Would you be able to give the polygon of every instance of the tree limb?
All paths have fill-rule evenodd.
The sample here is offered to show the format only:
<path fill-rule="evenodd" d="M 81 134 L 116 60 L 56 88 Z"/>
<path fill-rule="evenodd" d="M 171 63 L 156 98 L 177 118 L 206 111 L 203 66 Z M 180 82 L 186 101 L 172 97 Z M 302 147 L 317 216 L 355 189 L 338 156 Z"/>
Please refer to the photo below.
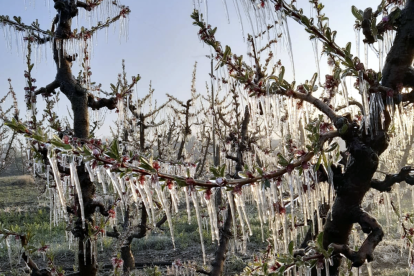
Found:
<path fill-rule="evenodd" d="M 275 90 L 271 92 L 281 95 L 286 96 L 292 96 L 293 98 L 302 100 L 307 102 L 313 105 L 323 113 L 326 115 L 335 123 L 338 118 L 340 118 L 327 104 L 315 97 L 310 94 L 310 93 L 306 94 L 291 90 L 289 91 L 289 95 L 288 94 L 286 90 L 279 89 L 275 89 Z"/>
<path fill-rule="evenodd" d="M 347 106 L 346 105 L 338 106 L 335 110 L 336 112 L 348 107 L 349 106 L 351 105 L 355 105 L 359 107 L 360 110 L 362 115 L 364 115 L 364 111 L 363 107 L 361 103 L 355 100 L 350 100 L 348 101 L 349 105 Z"/>
<path fill-rule="evenodd" d="M 86 3 L 81 1 L 77 1 L 77 7 L 83 8 L 88 11 L 91 11 L 91 6 Z"/>
<path fill-rule="evenodd" d="M 60 87 L 60 83 L 57 81 L 55 80 L 53 81 L 45 87 L 42 87 L 36 91 L 35 90 L 35 95 L 44 94 L 46 95 L 55 94 L 55 92 L 54 90 Z"/>
<path fill-rule="evenodd" d="M 407 167 L 403 167 L 399 173 L 391 175 L 392 174 L 387 174 L 384 180 L 382 181 L 375 179 L 371 180 L 371 187 L 379 191 L 384 192 L 389 192 L 391 191 L 391 187 L 396 183 L 398 183 L 404 181 L 408 184 L 410 185 L 414 185 L 414 176 L 408 174 L 414 170 L 411 166 L 405 166 Z"/>
<path fill-rule="evenodd" d="M 106 107 L 110 110 L 112 110 L 116 108 L 117 107 L 117 103 L 118 101 L 116 97 L 106 98 L 101 98 L 96 100 L 94 96 L 91 94 L 89 94 L 88 97 L 88 106 L 92 108 L 93 110 L 100 109 L 104 107 Z"/>

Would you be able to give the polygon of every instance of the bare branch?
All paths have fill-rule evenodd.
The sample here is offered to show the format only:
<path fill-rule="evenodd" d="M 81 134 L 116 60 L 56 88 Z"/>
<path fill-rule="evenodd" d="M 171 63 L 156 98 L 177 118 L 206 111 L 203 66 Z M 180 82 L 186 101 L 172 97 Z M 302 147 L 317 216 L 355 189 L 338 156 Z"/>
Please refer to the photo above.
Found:
<path fill-rule="evenodd" d="M 361 103 L 355 100 L 350 100 L 348 101 L 349 105 L 347 106 L 347 105 L 338 106 L 335 110 L 336 112 L 348 107 L 349 106 L 351 105 L 355 105 L 359 107 L 360 110 L 362 115 L 366 115 L 364 114 L 364 110 L 363 107 Z"/>
<path fill-rule="evenodd" d="M 384 180 L 382 181 L 375 179 L 371 180 L 371 187 L 379 191 L 384 192 L 390 192 L 392 187 L 395 183 L 403 182 L 404 180 L 407 184 L 412 185 L 414 185 L 414 176 L 410 176 L 412 175 L 408 174 L 414 170 L 411 166 L 405 166 L 407 167 L 403 167 L 399 173 L 391 175 L 392 174 L 387 174 Z"/>
<path fill-rule="evenodd" d="M 55 80 L 49 84 L 45 87 L 42 87 L 36 91 L 35 90 L 35 95 L 44 94 L 46 95 L 55 94 L 55 92 L 54 90 L 60 87 L 60 83 L 57 81 Z"/>
<path fill-rule="evenodd" d="M 91 9 L 91 6 L 86 3 L 81 1 L 77 1 L 77 7 L 83 8 L 88 11 L 91 11 L 92 7 Z"/>
<path fill-rule="evenodd" d="M 280 89 L 275 89 L 275 90 L 271 92 L 281 95 L 287 96 L 291 96 L 294 98 L 302 100 L 307 102 L 313 105 L 323 113 L 326 115 L 335 123 L 338 118 L 340 118 L 328 105 L 317 98 L 311 95 L 310 93 L 306 94 L 291 90 L 289 91 L 289 95 L 287 95 L 287 91 Z"/>
<path fill-rule="evenodd" d="M 100 109 L 104 107 L 106 107 L 110 110 L 112 110 L 116 108 L 117 106 L 117 101 L 118 101 L 116 97 L 106 98 L 101 98 L 96 100 L 94 96 L 91 94 L 89 94 L 88 97 L 88 106 L 92 108 L 93 110 Z"/>

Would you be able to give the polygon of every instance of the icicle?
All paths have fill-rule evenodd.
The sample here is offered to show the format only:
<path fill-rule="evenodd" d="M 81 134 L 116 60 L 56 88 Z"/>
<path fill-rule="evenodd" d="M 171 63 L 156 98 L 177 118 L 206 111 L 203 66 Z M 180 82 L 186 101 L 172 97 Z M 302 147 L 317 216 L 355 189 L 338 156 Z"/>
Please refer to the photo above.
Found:
<path fill-rule="evenodd" d="M 370 124 L 369 118 L 370 114 L 369 113 L 369 109 L 368 94 L 366 90 L 367 90 L 364 78 L 363 77 L 363 72 L 361 69 L 359 72 L 359 93 L 361 94 L 364 112 L 364 119 L 365 131 L 368 136 L 369 122 Z"/>
<path fill-rule="evenodd" d="M 158 196 L 159 200 L 160 201 L 165 212 L 167 217 L 167 221 L 169 225 L 171 237 L 174 249 L 175 251 L 175 244 L 172 219 L 169 207 L 165 198 L 165 194 L 164 193 L 161 189 L 161 186 L 158 180 L 158 176 L 156 175 L 152 175 L 155 188 L 155 190 Z"/>
<path fill-rule="evenodd" d="M 84 262 L 84 263 L 86 267 L 86 262 L 87 264 L 86 259 L 86 248 L 87 240 L 85 241 L 83 241 L 83 248 Z"/>
<path fill-rule="evenodd" d="M 320 78 L 320 63 L 319 56 L 318 45 L 318 41 L 315 37 L 315 39 L 312 39 L 311 41 L 314 54 L 315 61 L 317 69 L 318 78 L 318 82 L 319 84 L 321 83 Z"/>
<path fill-rule="evenodd" d="M 226 16 L 228 23 L 229 25 L 230 23 L 230 21 L 228 9 L 227 5 L 226 0 L 222 0 L 223 5 L 225 10 Z"/>
<path fill-rule="evenodd" d="M 206 256 L 204 244 L 202 230 L 202 225 L 198 202 L 196 194 L 196 192 L 192 190 L 191 195 L 196 212 L 197 221 L 199 230 L 200 240 L 202 249 L 203 259 L 203 263 L 206 264 Z"/>
<path fill-rule="evenodd" d="M 230 208 L 232 216 L 233 236 L 235 237 L 237 236 L 236 225 L 236 220 L 235 203 L 233 194 L 231 191 L 227 191 L 227 196 L 229 204 L 230 204 Z M 414 205 L 414 188 L 413 190 L 413 207 Z"/>
<path fill-rule="evenodd" d="M 290 34 L 287 20 L 286 16 L 283 16 L 279 11 L 278 15 L 280 15 L 279 19 L 281 19 L 282 29 L 284 30 L 286 38 L 285 37 L 285 42 L 289 57 L 290 57 L 290 60 L 292 68 L 293 80 L 295 80 L 295 67 L 294 63 L 292 46 Z"/>
<path fill-rule="evenodd" d="M 341 79 L 341 83 L 343 90 L 343 94 L 345 101 L 345 105 L 348 106 L 349 106 L 349 96 L 348 89 L 346 83 L 346 77 L 345 77 Z"/>
<path fill-rule="evenodd" d="M 94 175 L 91 168 L 90 163 L 90 161 L 86 161 L 88 162 L 85 162 L 85 167 L 89 174 L 90 181 L 93 182 L 94 182 Z"/>
<path fill-rule="evenodd" d="M 50 165 L 47 165 L 46 173 L 47 181 L 47 187 L 50 187 L 49 178 L 50 169 Z"/>
<path fill-rule="evenodd" d="M 383 43 L 384 44 L 383 40 L 379 39 L 378 41 L 379 51 L 379 72 L 382 72 L 383 67 L 384 51 L 384 47 Z"/>
<path fill-rule="evenodd" d="M 139 180 L 137 180 L 137 183 L 135 187 L 138 189 L 138 193 L 139 192 L 143 203 L 146 209 L 146 211 L 149 217 L 150 223 L 152 220 L 152 222 L 155 226 L 155 220 L 153 214 L 153 210 L 152 203 L 150 206 L 148 197 L 144 189 L 141 188 L 141 183 L 140 185 Z"/>
<path fill-rule="evenodd" d="M 243 38 L 243 41 L 245 41 L 245 37 L 243 24 L 241 15 L 239 7 L 238 2 L 237 0 L 233 0 L 234 5 L 236 9 L 239 22 L 239 23 L 241 30 Z"/>
<path fill-rule="evenodd" d="M 325 268 L 326 276 L 330 276 L 329 267 L 329 260 L 327 259 L 324 260 L 325 266 Z M 372 276 L 371 274 L 370 276 Z"/>
<path fill-rule="evenodd" d="M 174 211 L 177 215 L 178 211 L 178 204 L 177 199 L 178 199 L 175 187 L 174 185 L 171 189 L 168 189 L 170 194 L 174 209 Z"/>
<path fill-rule="evenodd" d="M 188 218 L 188 224 L 191 224 L 191 213 L 189 199 L 188 193 L 189 193 L 188 187 L 185 187 L 184 190 L 186 201 L 187 212 Z M 414 194 L 414 189 L 413 191 L 413 196 Z M 413 203 L 414 201 L 414 196 L 413 198 Z M 413 204 L 414 206 L 414 203 Z"/>
<path fill-rule="evenodd" d="M 84 208 L 82 192 L 75 164 L 75 160 L 70 163 L 70 167 L 71 177 L 72 183 L 74 183 L 77 191 L 79 204 L 80 205 L 81 215 L 82 224 L 82 228 L 85 229 L 85 219 Z"/>
<path fill-rule="evenodd" d="M 258 187 L 258 196 L 257 194 L 258 200 L 256 201 L 257 205 L 258 213 L 260 222 L 261 230 L 262 242 L 266 241 L 265 240 L 264 237 L 264 233 L 263 224 L 265 221 L 264 216 L 263 205 L 260 201 L 260 190 Z"/>
<path fill-rule="evenodd" d="M 107 194 L 107 192 L 105 182 L 101 174 L 101 169 L 99 166 L 96 170 L 98 181 L 100 183 L 102 183 L 103 193 L 106 194 Z"/>
<path fill-rule="evenodd" d="M 373 276 L 372 271 L 372 269 L 371 262 L 367 262 L 366 267 L 367 265 L 368 274 L 369 276 Z"/>
<path fill-rule="evenodd" d="M 132 177 L 129 179 L 131 190 L 131 192 L 133 196 L 134 201 L 138 204 L 138 200 L 135 186 L 133 182 L 133 178 Z"/>
<path fill-rule="evenodd" d="M 12 254 L 10 242 L 9 243 L 10 236 L 9 236 L 5 238 L 5 241 L 8 253 L 9 261 L 9 262 L 11 269 L 13 269 L 12 266 Z"/>
<path fill-rule="evenodd" d="M 57 187 L 61 204 L 61 205 L 63 209 L 66 209 L 66 205 L 65 198 L 63 193 L 61 180 L 59 171 L 57 165 L 57 161 L 55 156 L 48 156 L 49 161 L 53 171 L 54 175 L 55 182 Z M 49 173 L 48 176 L 49 178 Z"/>
<path fill-rule="evenodd" d="M 359 59 L 361 57 L 360 54 L 360 28 L 355 28 L 355 32 L 356 46 L 356 55 Z"/>
<path fill-rule="evenodd" d="M 123 194 L 118 185 L 118 182 L 114 174 L 114 173 L 111 172 L 110 169 L 107 169 L 106 171 L 110 178 L 115 189 L 115 191 L 117 191 L 120 197 L 122 202 L 123 202 Z"/>

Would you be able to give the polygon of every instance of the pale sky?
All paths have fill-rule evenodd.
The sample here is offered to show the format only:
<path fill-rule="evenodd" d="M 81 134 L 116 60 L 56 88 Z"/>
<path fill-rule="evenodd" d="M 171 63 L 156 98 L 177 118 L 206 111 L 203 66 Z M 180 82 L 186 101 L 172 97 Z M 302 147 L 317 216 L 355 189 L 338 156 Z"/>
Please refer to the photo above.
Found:
<path fill-rule="evenodd" d="M 129 37 L 126 43 L 124 38 L 119 42 L 119 27 L 114 32 L 113 27 L 109 29 L 109 39 L 106 43 L 105 30 L 101 32 L 95 45 L 91 64 L 93 75 L 92 81 L 102 84 L 104 90 L 109 91 L 109 83 L 116 83 L 117 75 L 121 70 L 121 61 L 125 58 L 127 71 L 130 76 L 140 74 L 142 78 L 138 86 L 138 94 L 142 96 L 147 92 L 150 80 L 155 91 L 155 98 L 162 104 L 165 100 L 165 92 L 184 100 L 189 98 L 194 61 L 198 61 L 197 80 L 197 89 L 199 93 L 205 93 L 205 82 L 209 81 L 210 61 L 204 56 L 210 54 L 210 49 L 201 43 L 197 35 L 198 28 L 192 25 L 191 15 L 193 8 L 193 0 L 125 0 L 120 2 L 130 7 Z M 337 45 L 344 46 L 348 41 L 352 42 L 352 50 L 355 54 L 355 37 L 353 26 L 355 19 L 351 12 L 351 6 L 355 5 L 362 10 L 370 6 L 376 8 L 380 0 L 351 1 L 324 0 L 325 12 L 330 19 L 330 27 L 338 32 Z M 243 41 L 238 21 L 232 0 L 226 0 L 230 15 L 230 24 L 228 24 L 222 0 L 208 0 L 209 24 L 219 27 L 216 36 L 224 45 L 229 45 L 234 53 L 246 55 L 247 47 Z M 24 93 L 23 87 L 25 86 L 23 72 L 25 68 L 24 60 L 21 53 L 17 54 L 16 38 L 12 40 L 13 49 L 9 51 L 4 35 L 0 37 L 0 97 L 8 91 L 7 79 L 11 78 L 15 90 L 19 96 L 19 105 L 22 110 L 21 115 L 25 114 Z M 37 18 L 42 29 L 49 29 L 54 13 L 53 0 L 0 0 L 0 15 L 21 16 L 24 23 L 29 24 Z M 289 25 L 295 62 L 297 83 L 310 78 L 316 70 L 315 61 L 309 36 L 298 23 L 290 20 Z M 55 73 L 55 66 L 52 61 L 51 50 L 48 49 L 47 58 L 36 64 L 32 76 L 37 79 L 37 87 L 45 86 L 53 80 Z M 276 59 L 281 59 L 286 68 L 286 79 L 291 78 L 290 62 L 285 51 L 276 52 Z M 309 0 L 298 0 L 298 7 L 304 8 L 305 14 L 309 15 Z M 246 18 L 243 18 L 245 32 L 251 32 Z M 66 111 L 66 105 L 63 100 L 59 106 L 59 111 Z M 109 135 L 108 130 L 104 128 L 99 135 Z M 328 72 L 322 69 L 321 76 Z M 107 119 L 109 124 L 115 117 Z M 370 64 L 375 70 L 378 65 Z M 49 1 L 51 6 L 49 11 L 48 6 Z M 0 32 L 4 33 L 5 27 Z M 78 73 L 77 68 L 74 73 Z"/>

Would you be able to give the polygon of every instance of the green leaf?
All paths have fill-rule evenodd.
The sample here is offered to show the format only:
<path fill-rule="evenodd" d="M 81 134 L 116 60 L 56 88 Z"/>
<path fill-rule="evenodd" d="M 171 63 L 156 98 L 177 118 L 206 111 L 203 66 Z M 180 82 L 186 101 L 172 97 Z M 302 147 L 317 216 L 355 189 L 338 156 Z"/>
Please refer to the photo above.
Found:
<path fill-rule="evenodd" d="M 301 21 L 305 26 L 309 26 L 310 24 L 309 19 L 305 16 L 303 16 L 305 15 L 301 16 Z"/>
<path fill-rule="evenodd" d="M 218 170 L 216 170 L 218 169 L 214 167 L 210 167 L 209 169 L 211 173 L 214 173 L 212 174 L 216 177 L 220 177 L 220 174 Z"/>
<path fill-rule="evenodd" d="M 355 17 L 357 19 L 362 22 L 363 20 L 363 16 L 355 6 L 352 6 L 352 10 L 351 8 L 352 13 Z"/>
<path fill-rule="evenodd" d="M 328 149 L 324 151 L 326 152 L 330 152 L 337 148 L 339 146 L 337 142 L 333 142 L 335 143 L 332 143 Z"/>
<path fill-rule="evenodd" d="M 244 178 L 248 178 L 247 174 L 241 171 L 239 171 L 238 174 L 239 177 Z"/>
<path fill-rule="evenodd" d="M 179 187 L 185 187 L 187 186 L 186 181 L 179 178 L 174 178 L 175 181 Z"/>
<path fill-rule="evenodd" d="M 324 232 L 322 232 L 318 234 L 317 239 L 317 243 L 321 249 L 322 247 L 323 249 L 323 240 Z"/>
<path fill-rule="evenodd" d="M 150 171 L 155 171 L 155 169 L 150 164 L 144 157 L 140 157 L 140 164 L 139 166 L 144 169 Z"/>
<path fill-rule="evenodd" d="M 278 158 L 278 162 L 281 166 L 285 167 L 289 165 L 289 162 L 283 157 L 281 153 L 279 153 L 277 154 Z"/>
<path fill-rule="evenodd" d="M 346 133 L 348 129 L 348 124 L 344 124 L 339 131 L 339 134 L 342 135 Z"/>
<path fill-rule="evenodd" d="M 322 160 L 322 155 L 323 154 L 319 155 L 319 157 L 315 166 L 315 172 L 318 171 Z"/>
<path fill-rule="evenodd" d="M 225 172 L 226 166 L 224 163 L 220 168 L 220 175 L 221 177 L 225 177 Z"/>
<path fill-rule="evenodd" d="M 310 89 L 311 87 L 310 92 L 310 93 L 315 91 L 314 90 L 315 85 L 318 75 L 319 74 L 315 73 L 314 74 L 310 81 L 310 86 L 311 84 Z"/>
<path fill-rule="evenodd" d="M 294 242 L 295 241 L 291 241 L 289 244 L 288 249 L 289 249 L 289 253 L 292 257 L 293 256 Z"/>
<path fill-rule="evenodd" d="M 352 52 L 351 51 L 351 42 L 349 42 L 347 43 L 345 48 L 348 53 Z"/>
<path fill-rule="evenodd" d="M 226 64 L 228 56 L 231 55 L 231 48 L 227 45 L 226 44 L 225 50 L 223 54 L 223 56 L 220 63 L 217 64 L 215 68 L 216 70 L 220 67 L 224 66 Z"/>

